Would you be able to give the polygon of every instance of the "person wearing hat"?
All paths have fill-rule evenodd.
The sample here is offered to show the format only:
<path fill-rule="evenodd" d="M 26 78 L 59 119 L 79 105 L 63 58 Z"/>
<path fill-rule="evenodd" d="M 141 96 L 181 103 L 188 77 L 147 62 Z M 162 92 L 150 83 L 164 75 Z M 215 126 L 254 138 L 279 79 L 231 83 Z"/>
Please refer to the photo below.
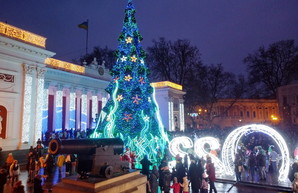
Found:
<path fill-rule="evenodd" d="M 296 193 L 298 193 L 298 173 L 297 171 L 294 175 L 295 178 L 292 184 L 293 186 L 293 191 Z"/>

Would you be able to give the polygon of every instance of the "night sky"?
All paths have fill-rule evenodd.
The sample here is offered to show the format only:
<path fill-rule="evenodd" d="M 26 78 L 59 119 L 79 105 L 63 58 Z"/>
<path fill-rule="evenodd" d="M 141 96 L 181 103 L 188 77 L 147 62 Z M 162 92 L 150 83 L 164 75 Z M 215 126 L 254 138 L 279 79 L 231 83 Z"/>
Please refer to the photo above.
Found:
<path fill-rule="evenodd" d="M 163 36 L 168 40 L 189 39 L 191 43 L 199 48 L 204 65 L 222 63 L 226 71 L 245 74 L 245 66 L 242 61 L 244 57 L 258 49 L 262 45 L 267 46 L 271 43 L 281 40 L 294 39 L 298 46 L 298 0 L 293 0 L 134 0 L 137 21 L 140 32 L 144 39 L 142 43 L 144 48 L 151 45 L 153 40 Z M 127 0 L 0 0 L 0 21 L 7 23 L 43 36 L 47 38 L 47 49 L 56 53 L 55 58 L 67 61 L 78 58 L 85 54 L 86 31 L 77 27 L 77 25 L 89 19 L 89 53 L 94 46 L 107 47 L 116 50 L 118 43 L 117 39 L 121 32 L 124 16 L 124 10 L 127 4 Z"/>

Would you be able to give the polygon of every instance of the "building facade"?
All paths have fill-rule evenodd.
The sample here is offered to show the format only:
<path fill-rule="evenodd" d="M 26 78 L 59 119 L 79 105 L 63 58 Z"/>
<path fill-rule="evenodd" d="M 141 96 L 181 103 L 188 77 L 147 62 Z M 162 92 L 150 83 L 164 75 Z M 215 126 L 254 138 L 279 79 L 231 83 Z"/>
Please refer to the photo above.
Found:
<path fill-rule="evenodd" d="M 247 124 L 258 123 L 262 124 L 273 125 L 278 124 L 280 120 L 278 104 L 277 100 L 265 99 L 237 99 L 239 100 L 231 99 L 220 99 L 214 104 L 212 110 L 211 115 L 213 118 L 212 123 L 208 123 L 204 118 L 204 114 L 209 112 L 205 109 L 198 108 L 198 113 L 191 115 L 197 117 L 194 119 L 198 129 L 205 128 L 209 126 L 221 128 L 236 127 L 242 126 Z"/>
<path fill-rule="evenodd" d="M 56 53 L 46 50 L 46 38 L 37 35 L 4 23 L 0 22 L 0 132 L 0 146 L 4 151 L 21 150 L 29 149 L 30 145 L 36 145 L 37 139 L 42 139 L 47 131 L 54 132 L 70 129 L 86 130 L 88 128 L 95 128 L 96 120 L 107 100 L 109 96 L 105 90 L 111 80 L 109 70 L 102 64 L 98 64 L 95 57 L 93 62 L 82 66 L 59 60 L 52 58 Z M 184 93 L 181 86 L 168 82 L 160 82 L 152 85 L 155 89 L 156 93 L 155 98 L 159 106 L 161 120 L 165 128 L 169 130 L 184 130 L 184 116 L 183 97 Z"/>
<path fill-rule="evenodd" d="M 285 124 L 286 125 L 291 125 L 298 126 L 298 83 L 295 83 L 291 84 L 279 87 L 277 91 L 277 98 L 279 105 L 280 103 L 279 107 L 281 118 Z"/>

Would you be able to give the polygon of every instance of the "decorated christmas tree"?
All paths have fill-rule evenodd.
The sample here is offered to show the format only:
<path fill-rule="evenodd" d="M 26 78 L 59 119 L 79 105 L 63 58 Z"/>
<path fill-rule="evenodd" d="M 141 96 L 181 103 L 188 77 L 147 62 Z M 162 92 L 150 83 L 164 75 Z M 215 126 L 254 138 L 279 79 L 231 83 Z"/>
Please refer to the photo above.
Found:
<path fill-rule="evenodd" d="M 154 97 L 154 88 L 152 88 L 148 79 L 149 70 L 145 63 L 145 53 L 140 43 L 142 39 L 137 26 L 135 16 L 135 9 L 131 0 L 128 0 L 128 4 L 125 10 L 125 17 L 122 31 L 118 39 L 119 45 L 116 53 L 117 57 L 117 61 L 111 70 L 111 74 L 113 78 L 106 90 L 110 95 L 109 99 L 102 111 L 100 115 L 96 130 L 92 137 L 101 138 L 109 138 L 120 137 L 130 149 L 130 151 L 135 151 L 137 156 L 137 160 L 141 160 L 146 154 L 151 162 L 158 162 L 163 155 L 167 144 L 169 140 L 161 121 L 157 104 Z"/>

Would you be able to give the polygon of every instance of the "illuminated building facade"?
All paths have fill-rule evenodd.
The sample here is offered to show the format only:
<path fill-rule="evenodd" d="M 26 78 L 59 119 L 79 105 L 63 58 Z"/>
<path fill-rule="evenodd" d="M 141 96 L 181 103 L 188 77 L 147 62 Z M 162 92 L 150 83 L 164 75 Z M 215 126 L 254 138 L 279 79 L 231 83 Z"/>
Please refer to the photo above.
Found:
<path fill-rule="evenodd" d="M 98 65 L 96 58 L 92 63 L 82 66 L 51 58 L 56 54 L 45 49 L 46 45 L 45 43 L 46 39 L 40 36 L 4 23 L 0 22 L 0 138 L 0 146 L 4 151 L 21 150 L 29 149 L 30 145 L 36 145 L 36 141 L 44 135 L 46 131 L 55 132 L 70 128 L 77 129 L 95 128 L 95 120 L 108 100 L 109 96 L 105 90 L 111 80 L 109 70 L 103 65 Z M 184 130 L 184 110 L 182 97 L 184 93 L 180 85 L 176 85 L 167 81 L 162 87 L 161 84 L 156 85 L 156 99 L 160 107 L 162 120 L 166 129 L 173 130 L 175 124 L 180 130 Z"/>
<path fill-rule="evenodd" d="M 236 127 L 242 126 L 248 124 L 263 123 L 261 124 L 273 125 L 278 124 L 280 120 L 278 103 L 277 100 L 269 99 L 237 99 L 239 100 L 231 99 L 219 99 L 214 105 L 213 109 L 211 113 L 214 118 L 211 125 L 219 128 Z M 205 120 L 200 117 L 203 117 L 206 110 L 199 108 L 195 120 L 197 124 L 197 129 L 201 128 L 205 128 L 208 124 Z"/>
<path fill-rule="evenodd" d="M 279 87 L 277 91 L 277 98 L 279 105 L 279 107 L 281 118 L 285 124 L 286 125 L 293 125 L 298 126 L 298 83 L 294 83 L 292 84 L 291 84 Z"/>
<path fill-rule="evenodd" d="M 95 60 L 90 65 L 80 66 L 51 58 L 56 54 L 46 50 L 45 38 L 32 33 L 1 22 L 0 23 L 0 133 L 0 146 L 4 151 L 8 151 L 20 149 L 29 149 L 30 145 L 35 145 L 36 141 L 47 131 L 59 131 L 70 128 L 85 129 L 93 126 L 96 117 L 105 103 L 107 96 L 105 89 L 110 79 L 109 71 L 102 65 L 97 65 Z"/>
<path fill-rule="evenodd" d="M 165 82 L 161 82 L 151 83 L 151 85 L 156 89 L 155 93 L 155 97 L 160 109 L 160 112 L 164 127 L 169 131 L 183 131 L 185 130 L 184 107 L 184 101 L 183 96 L 186 93 L 182 90 L 182 86 L 168 81 L 163 81 Z"/>

